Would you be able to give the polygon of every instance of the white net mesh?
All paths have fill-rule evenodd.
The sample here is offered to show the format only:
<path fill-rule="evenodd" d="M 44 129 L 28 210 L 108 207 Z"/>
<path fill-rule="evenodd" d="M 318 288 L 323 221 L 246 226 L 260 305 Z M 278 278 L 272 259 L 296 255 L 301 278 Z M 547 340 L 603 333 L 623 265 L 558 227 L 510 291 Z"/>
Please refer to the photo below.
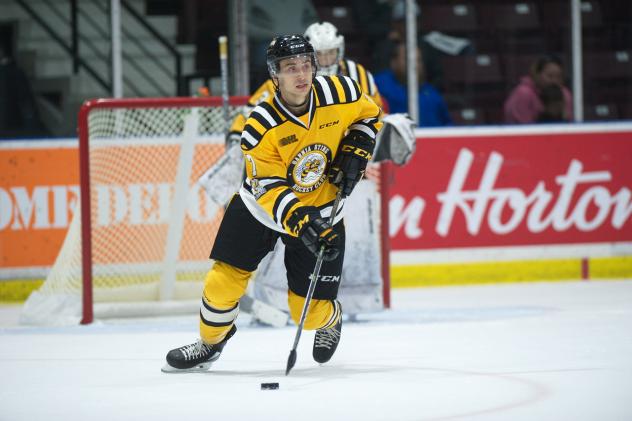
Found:
<path fill-rule="evenodd" d="M 208 257 L 222 214 L 222 204 L 214 203 L 196 183 L 199 177 L 223 155 L 225 123 L 221 106 L 194 107 L 190 106 L 166 106 L 170 100 L 165 98 L 164 102 L 142 107 L 121 105 L 95 108 L 90 111 L 87 120 L 90 175 L 90 196 L 92 260 L 92 283 L 95 303 L 104 302 L 198 299 L 205 273 L 209 267 Z M 69 299 L 80 299 L 83 281 L 80 210 L 76 211 L 59 255 L 44 284 L 26 303 L 22 318 L 25 323 L 49 323 L 57 315 L 48 313 L 54 308 L 59 315 L 68 311 L 78 322 L 77 306 L 68 304 Z M 243 106 L 231 106 L 231 118 L 242 110 Z M 50 306 L 56 300 L 63 304 Z"/>
<path fill-rule="evenodd" d="M 198 305 L 205 275 L 210 266 L 209 256 L 226 200 L 238 188 L 241 166 L 227 176 L 206 177 L 218 168 L 226 168 L 225 161 L 242 163 L 240 148 L 232 148 L 224 155 L 224 133 L 226 125 L 219 101 L 211 103 L 206 99 L 189 99 L 185 105 L 178 105 L 174 98 L 141 103 L 137 101 L 112 101 L 89 108 L 85 122 L 87 149 L 80 159 L 89 163 L 90 229 L 81 225 L 81 212 L 77 208 L 61 250 L 43 286 L 29 297 L 22 313 L 22 322 L 29 324 L 77 324 L 86 312 L 81 303 L 82 291 L 88 281 L 82 271 L 82 261 L 87 256 L 82 244 L 82 234 L 89 234 L 92 252 L 90 261 L 95 318 L 183 312 L 194 313 Z M 365 260 L 379 251 L 359 253 L 364 257 L 347 259 L 341 294 L 347 297 L 347 304 L 358 302 L 357 309 L 381 307 L 379 266 L 375 257 L 368 259 L 376 265 L 368 265 Z M 358 236 L 359 245 L 369 241 L 378 248 L 379 212 L 380 199 L 376 198 L 368 204 L 361 202 L 356 213 L 364 213 L 369 208 L 374 209 L 365 219 L 367 224 L 356 231 L 371 232 L 371 240 Z M 379 191 L 380 165 L 369 166 L 367 178 L 377 184 L 374 190 Z M 229 114 L 231 119 L 245 110 L 245 99 L 233 100 Z M 283 269 L 277 280 L 286 295 Z M 360 250 L 349 233 L 350 248 Z M 368 273 L 361 280 L 359 275 L 363 270 Z M 86 186 L 82 183 L 82 196 Z"/>

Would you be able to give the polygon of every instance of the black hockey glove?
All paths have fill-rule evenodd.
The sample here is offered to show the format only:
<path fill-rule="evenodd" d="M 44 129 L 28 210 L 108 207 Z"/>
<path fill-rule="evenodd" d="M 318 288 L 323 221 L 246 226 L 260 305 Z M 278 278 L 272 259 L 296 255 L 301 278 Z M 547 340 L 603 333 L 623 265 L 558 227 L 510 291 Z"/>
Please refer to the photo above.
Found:
<path fill-rule="evenodd" d="M 349 196 L 358 182 L 363 178 L 368 162 L 371 160 L 375 141 L 363 132 L 357 131 L 351 131 L 348 135 L 343 138 L 341 142 L 328 174 L 330 182 L 341 189 L 343 197 Z"/>
<path fill-rule="evenodd" d="M 304 244 L 314 255 L 318 256 L 321 247 L 324 246 L 324 261 L 330 261 L 336 259 L 339 254 L 338 235 L 327 221 L 320 216 L 320 213 L 316 207 L 308 206 L 299 207 L 288 219 L 287 225 L 290 230 L 301 239 Z"/>

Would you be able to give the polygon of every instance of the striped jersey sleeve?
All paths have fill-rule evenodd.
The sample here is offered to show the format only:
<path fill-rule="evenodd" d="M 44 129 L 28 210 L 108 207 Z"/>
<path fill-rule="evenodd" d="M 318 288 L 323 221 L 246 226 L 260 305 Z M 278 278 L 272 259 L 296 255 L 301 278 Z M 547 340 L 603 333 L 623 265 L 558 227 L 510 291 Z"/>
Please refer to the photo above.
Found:
<path fill-rule="evenodd" d="M 272 220 L 278 231 L 288 232 L 284 223 L 289 215 L 300 203 L 299 199 L 289 185 L 286 177 L 287 169 L 278 153 L 274 142 L 267 140 L 269 136 L 274 137 L 273 129 L 285 122 L 286 118 L 276 109 L 271 99 L 260 103 L 253 109 L 244 127 L 241 146 L 245 158 L 246 176 L 242 188 L 255 200 L 261 211 L 266 213 Z"/>
<path fill-rule="evenodd" d="M 349 126 L 349 130 L 356 130 L 363 133 L 374 141 L 378 131 L 383 124 L 379 121 L 381 110 L 368 94 L 363 93 L 358 85 L 352 78 L 345 76 L 318 76 L 314 82 L 317 99 L 320 106 L 337 105 L 352 102 L 358 103 L 354 109 L 356 113 L 352 119 L 353 123 Z"/>
<path fill-rule="evenodd" d="M 262 102 L 252 110 L 248 119 L 247 119 L 241 134 L 241 140 L 242 150 L 249 150 L 257 146 L 266 132 L 275 127 L 283 123 L 285 119 L 269 102 Z"/>
<path fill-rule="evenodd" d="M 326 106 L 355 102 L 361 98 L 362 92 L 357 84 L 351 78 L 344 76 L 319 76 L 314 79 L 314 85 L 317 101 L 317 105 L 321 107 Z"/>
<path fill-rule="evenodd" d="M 364 66 L 351 60 L 343 60 L 342 63 L 341 70 L 342 74 L 348 76 L 358 83 L 359 87 L 364 93 L 368 94 L 379 107 L 382 108 L 383 104 L 382 100 L 373 76 L 371 72 L 367 70 Z"/>
<path fill-rule="evenodd" d="M 272 80 L 268 80 L 262 84 L 249 99 L 246 105 L 241 112 L 236 115 L 232 122 L 229 130 L 229 134 L 235 134 L 240 135 L 244 129 L 247 118 L 255 107 L 274 95 L 275 88 Z"/>

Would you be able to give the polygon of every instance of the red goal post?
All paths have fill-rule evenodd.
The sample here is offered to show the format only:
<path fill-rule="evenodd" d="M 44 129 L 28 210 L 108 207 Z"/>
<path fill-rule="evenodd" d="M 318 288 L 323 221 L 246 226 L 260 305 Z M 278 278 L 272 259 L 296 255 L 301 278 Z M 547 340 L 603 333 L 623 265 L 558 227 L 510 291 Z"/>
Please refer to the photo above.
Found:
<path fill-rule="evenodd" d="M 90 140 L 91 136 L 90 123 L 90 114 L 98 110 L 119 109 L 123 110 L 160 109 L 181 109 L 195 107 L 207 107 L 222 108 L 221 98 L 213 97 L 195 98 L 184 97 L 180 98 L 160 98 L 146 99 L 142 98 L 128 99 L 104 99 L 86 102 L 80 109 L 78 123 L 80 162 L 81 206 L 82 244 L 82 264 L 83 282 L 82 303 L 83 311 L 81 324 L 91 323 L 93 319 L 93 298 L 92 222 L 91 190 L 90 177 Z M 245 105 L 247 98 L 233 98 L 231 105 L 236 107 Z M 222 120 L 224 127 L 229 123 Z"/>
<path fill-rule="evenodd" d="M 230 122 L 225 121 L 221 97 L 177 97 L 171 98 L 100 99 L 88 101 L 81 107 L 78 120 L 80 175 L 80 210 L 76 212 L 59 255 L 39 293 L 43 300 L 59 294 L 63 299 L 55 305 L 47 304 L 43 308 L 75 308 L 69 301 L 80 297 L 80 324 L 91 323 L 95 317 L 96 303 L 114 304 L 115 309 L 107 312 L 107 317 L 143 315 L 147 303 L 161 303 L 157 314 L 191 311 L 199 301 L 204 276 L 210 265 L 208 257 L 223 211 L 223 206 L 212 202 L 201 188 L 195 188 L 196 180 L 221 157 L 224 151 L 224 134 Z M 384 307 L 390 307 L 388 224 L 380 223 Z M 374 164 L 369 175 L 379 184 L 381 192 L 381 222 L 388 220 L 387 190 L 390 164 Z M 246 111 L 247 97 L 229 97 L 229 118 Z M 42 309 L 33 304 L 32 312 L 41 313 Z"/>

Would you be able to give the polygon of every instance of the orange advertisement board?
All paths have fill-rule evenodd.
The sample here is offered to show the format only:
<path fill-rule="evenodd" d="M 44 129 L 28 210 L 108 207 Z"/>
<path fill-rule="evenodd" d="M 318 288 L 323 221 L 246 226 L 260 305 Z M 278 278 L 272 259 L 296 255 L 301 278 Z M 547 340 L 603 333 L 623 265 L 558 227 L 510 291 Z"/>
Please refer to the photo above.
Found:
<path fill-rule="evenodd" d="M 0 269 L 13 269 L 39 267 L 49 267 L 54 261 L 66 235 L 79 195 L 79 172 L 77 142 L 72 140 L 61 141 L 37 142 L 7 142 L 0 144 Z"/>

